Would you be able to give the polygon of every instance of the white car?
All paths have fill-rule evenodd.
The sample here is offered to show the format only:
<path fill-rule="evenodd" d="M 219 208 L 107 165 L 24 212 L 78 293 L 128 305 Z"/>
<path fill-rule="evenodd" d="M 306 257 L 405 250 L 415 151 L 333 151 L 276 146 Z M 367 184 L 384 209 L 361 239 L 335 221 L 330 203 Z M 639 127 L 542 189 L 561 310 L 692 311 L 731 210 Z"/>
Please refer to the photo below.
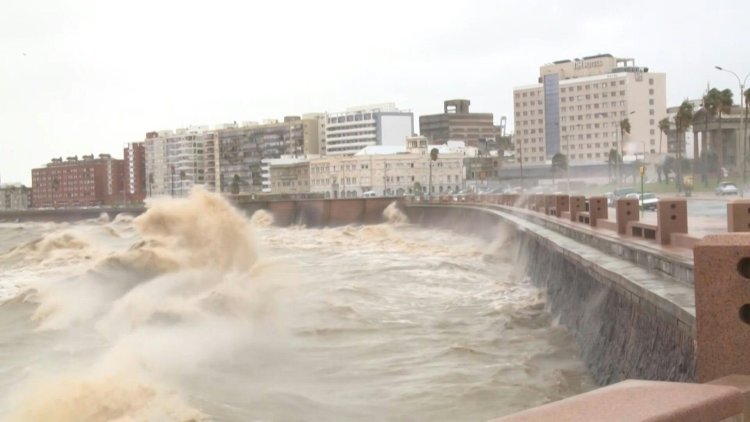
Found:
<path fill-rule="evenodd" d="M 627 198 L 634 198 L 639 200 L 639 207 L 641 207 L 645 210 L 653 210 L 655 211 L 657 207 L 658 199 L 654 193 L 644 193 L 641 198 L 641 193 L 631 193 L 624 196 Z"/>
<path fill-rule="evenodd" d="M 716 195 L 738 195 L 738 190 L 736 184 L 733 182 L 721 182 L 715 190 Z"/>

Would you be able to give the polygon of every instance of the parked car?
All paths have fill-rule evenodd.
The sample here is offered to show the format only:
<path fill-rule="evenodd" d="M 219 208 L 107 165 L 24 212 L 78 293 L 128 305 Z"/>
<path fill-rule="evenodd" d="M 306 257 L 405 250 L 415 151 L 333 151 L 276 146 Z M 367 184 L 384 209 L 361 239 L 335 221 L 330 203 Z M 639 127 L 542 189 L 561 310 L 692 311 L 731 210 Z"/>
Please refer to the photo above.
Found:
<path fill-rule="evenodd" d="M 651 210 L 655 211 L 657 207 L 658 199 L 654 193 L 644 193 L 641 197 L 641 194 L 637 193 L 631 193 L 625 196 L 627 198 L 634 198 L 639 200 L 639 206 L 646 210 Z"/>
<path fill-rule="evenodd" d="M 728 195 L 738 195 L 738 190 L 736 184 L 733 182 L 721 182 L 715 190 L 716 195 L 721 195 L 719 196 Z"/>

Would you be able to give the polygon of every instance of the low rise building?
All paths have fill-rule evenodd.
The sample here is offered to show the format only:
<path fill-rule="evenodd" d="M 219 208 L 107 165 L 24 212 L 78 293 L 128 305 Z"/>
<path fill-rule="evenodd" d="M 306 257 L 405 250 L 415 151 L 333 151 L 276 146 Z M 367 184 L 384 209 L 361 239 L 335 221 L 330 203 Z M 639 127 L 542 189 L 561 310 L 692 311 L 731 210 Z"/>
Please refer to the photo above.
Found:
<path fill-rule="evenodd" d="M 5 184 L 0 186 L 0 211 L 23 210 L 29 208 L 31 205 L 31 195 L 32 189 L 21 184 Z"/>
<path fill-rule="evenodd" d="M 120 204 L 126 202 L 124 185 L 123 160 L 114 159 L 108 154 L 100 154 L 97 159 L 92 155 L 85 155 L 80 159 L 76 156 L 65 159 L 55 158 L 44 167 L 32 169 L 32 207 L 75 207 Z"/>
<path fill-rule="evenodd" d="M 370 146 L 351 156 L 329 156 L 310 160 L 310 192 L 322 194 L 325 198 L 341 198 L 362 197 L 365 192 L 372 192 L 377 196 L 394 196 L 426 194 L 430 190 L 435 194 L 457 191 L 463 189 L 465 176 L 463 161 L 466 155 L 465 150 L 452 149 L 447 144 L 410 149 L 404 146 Z M 433 148 L 437 148 L 439 152 L 438 161 L 431 161 L 429 151 Z M 411 139 L 418 144 L 419 140 Z"/>

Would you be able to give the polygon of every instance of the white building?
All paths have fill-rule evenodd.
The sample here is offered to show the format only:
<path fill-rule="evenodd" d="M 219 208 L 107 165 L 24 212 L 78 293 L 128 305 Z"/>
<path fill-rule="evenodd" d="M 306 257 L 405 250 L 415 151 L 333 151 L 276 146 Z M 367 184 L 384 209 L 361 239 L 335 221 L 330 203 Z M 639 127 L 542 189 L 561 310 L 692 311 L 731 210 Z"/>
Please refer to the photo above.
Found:
<path fill-rule="evenodd" d="M 430 186 L 433 194 L 458 191 L 464 187 L 465 174 L 463 162 L 465 156 L 465 151 L 458 150 L 448 145 L 440 145 L 409 149 L 404 146 L 370 146 L 351 156 L 328 156 L 310 160 L 310 192 L 321 193 L 327 198 L 361 197 L 363 193 L 372 191 L 378 196 L 399 196 L 409 194 L 427 193 Z M 433 148 L 439 149 L 438 161 L 431 161 L 429 151 Z"/>
<path fill-rule="evenodd" d="M 635 66 L 634 60 L 617 58 L 608 54 L 558 61 L 541 67 L 537 84 L 514 88 L 514 139 L 517 157 L 526 165 L 545 165 L 558 152 L 567 155 L 571 165 L 603 163 L 607 161 L 611 149 L 618 149 L 618 144 L 627 155 L 627 149 L 643 151 L 644 147 L 649 157 L 656 157 L 660 151 L 666 152 L 666 144 L 659 146 L 658 122 L 666 116 L 666 77 L 664 73 L 651 73 L 648 68 Z M 620 122 L 627 118 L 632 129 L 620 140 Z"/>
<path fill-rule="evenodd" d="M 5 184 L 0 186 L 0 210 L 5 211 L 29 209 L 31 202 L 31 188 L 25 186 L 21 184 Z"/>
<path fill-rule="evenodd" d="M 321 154 L 332 156 L 352 155 L 366 147 L 376 145 L 385 145 L 398 146 L 403 145 L 404 139 L 414 133 L 413 112 L 397 109 L 393 103 L 381 104 L 349 108 L 344 112 L 327 114 L 325 125 L 325 140 L 321 144 Z"/>
<path fill-rule="evenodd" d="M 147 133 L 145 141 L 146 181 L 148 191 L 150 196 L 187 196 L 194 185 L 201 185 L 211 192 L 216 190 L 217 134 L 206 126 L 193 126 L 173 131 L 169 130 Z"/>
<path fill-rule="evenodd" d="M 278 166 L 296 164 L 308 162 L 311 158 L 319 158 L 319 155 L 314 155 L 297 157 L 288 155 L 283 155 L 279 158 L 274 158 L 262 159 L 261 164 L 262 192 L 265 193 L 276 193 L 272 188 L 273 185 L 271 167 L 274 166 Z"/>

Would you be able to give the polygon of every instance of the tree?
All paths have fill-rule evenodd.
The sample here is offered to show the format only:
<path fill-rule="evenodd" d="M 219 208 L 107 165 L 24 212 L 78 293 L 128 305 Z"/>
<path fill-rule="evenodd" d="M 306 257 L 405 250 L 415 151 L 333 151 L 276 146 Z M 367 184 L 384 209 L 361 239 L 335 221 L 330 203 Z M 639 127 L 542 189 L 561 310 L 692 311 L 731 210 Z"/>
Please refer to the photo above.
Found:
<path fill-rule="evenodd" d="M 718 122 L 719 142 L 720 148 L 719 152 L 720 160 L 720 164 L 723 165 L 725 156 L 724 157 L 725 142 L 721 127 L 722 125 L 722 114 L 731 112 L 731 107 L 733 104 L 733 94 L 731 90 L 727 89 L 721 91 L 716 90 L 716 95 L 718 118 Z"/>
<path fill-rule="evenodd" d="M 661 119 L 658 124 L 658 127 L 660 131 L 660 135 L 659 154 L 663 153 L 662 152 L 661 148 L 662 144 L 662 134 L 667 134 L 670 129 L 671 125 L 671 123 L 668 117 L 664 117 L 666 118 Z"/>
<path fill-rule="evenodd" d="M 708 137 L 708 123 L 709 117 L 713 119 L 717 115 L 719 107 L 719 92 L 715 87 L 706 93 L 703 98 L 704 121 L 705 127 L 704 134 Z M 707 171 L 708 167 L 708 163 L 704 161 L 703 163 L 704 171 L 704 175 Z M 707 176 L 703 176 L 704 185 L 708 184 Z M 720 172 L 720 166 L 716 166 L 716 171 Z M 720 180 L 721 175 L 717 172 L 717 176 Z M 704 145 L 708 146 L 707 139 Z"/>
<path fill-rule="evenodd" d="M 615 148 L 610 149 L 607 162 L 608 166 L 608 182 L 611 183 L 612 181 L 612 170 L 616 167 L 617 163 L 622 161 L 620 156 Z"/>
<path fill-rule="evenodd" d="M 675 124 L 677 139 L 677 162 L 682 163 L 682 148 L 686 131 L 691 126 L 694 115 L 694 105 L 687 100 L 684 100 L 680 106 L 675 117 Z M 682 170 L 683 166 L 679 165 L 677 167 L 677 175 L 676 186 L 678 191 L 682 191 Z M 680 142 L 680 134 L 682 134 L 683 142 Z"/>
<path fill-rule="evenodd" d="M 563 154 L 558 152 L 552 158 L 551 169 L 553 181 L 553 186 L 555 182 L 555 176 L 557 171 L 566 171 L 568 167 L 568 163 L 567 156 Z"/>
<path fill-rule="evenodd" d="M 231 185 L 231 193 L 237 196 L 240 192 L 241 177 L 237 174 L 234 174 Z"/>

